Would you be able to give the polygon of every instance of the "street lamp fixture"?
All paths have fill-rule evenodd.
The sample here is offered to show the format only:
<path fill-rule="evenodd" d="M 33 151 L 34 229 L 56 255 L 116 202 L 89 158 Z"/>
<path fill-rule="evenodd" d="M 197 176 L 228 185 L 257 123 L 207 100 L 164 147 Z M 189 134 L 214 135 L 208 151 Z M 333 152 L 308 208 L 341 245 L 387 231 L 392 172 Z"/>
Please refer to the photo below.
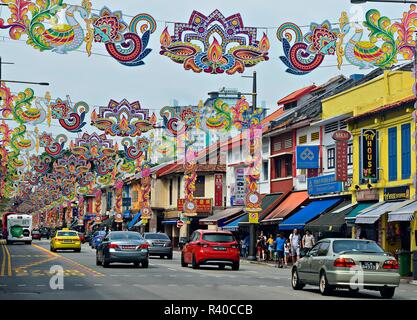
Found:
<path fill-rule="evenodd" d="M 363 4 L 367 2 L 387 3 L 405 3 L 403 4 L 412 3 L 417 3 L 417 1 L 405 0 L 351 0 L 351 3 L 354 4 Z"/>

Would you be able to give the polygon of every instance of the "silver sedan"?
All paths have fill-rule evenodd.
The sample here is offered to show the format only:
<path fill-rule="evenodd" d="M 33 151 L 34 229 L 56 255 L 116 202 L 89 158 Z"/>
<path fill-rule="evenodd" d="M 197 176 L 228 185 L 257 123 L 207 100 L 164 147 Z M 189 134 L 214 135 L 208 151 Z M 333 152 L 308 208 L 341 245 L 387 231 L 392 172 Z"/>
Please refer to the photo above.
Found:
<path fill-rule="evenodd" d="M 142 267 L 147 268 L 149 263 L 149 245 L 143 237 L 138 232 L 124 231 L 114 231 L 107 234 L 97 248 L 96 255 L 96 264 L 107 268 L 112 263 L 133 263 L 138 268 L 140 263 Z"/>
<path fill-rule="evenodd" d="M 330 295 L 335 288 L 345 288 L 355 292 L 361 289 L 378 290 L 383 298 L 392 298 L 400 282 L 400 276 L 398 270 L 398 262 L 390 253 L 386 253 L 378 244 L 370 240 L 342 239 L 323 239 L 307 252 L 306 255 L 296 262 L 292 268 L 292 275 L 291 282 L 294 290 L 301 290 L 306 284 L 313 285 L 318 285 L 322 295 Z"/>

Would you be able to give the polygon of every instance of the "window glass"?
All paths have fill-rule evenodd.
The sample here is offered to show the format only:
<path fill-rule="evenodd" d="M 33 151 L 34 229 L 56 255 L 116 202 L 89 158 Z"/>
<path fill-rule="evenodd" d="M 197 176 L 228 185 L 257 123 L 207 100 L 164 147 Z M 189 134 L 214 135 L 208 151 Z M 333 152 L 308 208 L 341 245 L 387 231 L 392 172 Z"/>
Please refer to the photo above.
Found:
<path fill-rule="evenodd" d="M 198 176 L 196 180 L 195 186 L 194 197 L 204 197 L 205 195 L 205 176 Z"/>
<path fill-rule="evenodd" d="M 142 236 L 137 232 L 114 232 L 109 235 L 109 238 L 112 240 L 143 240 Z"/>
<path fill-rule="evenodd" d="M 227 242 L 231 242 L 235 241 L 234 236 L 230 234 L 214 233 L 205 233 L 202 238 L 203 240 L 211 242 L 222 242 L 226 243 Z"/>
<path fill-rule="evenodd" d="M 60 236 L 69 236 L 73 237 L 74 236 L 78 236 L 78 233 L 77 232 L 69 231 L 59 231 L 57 235 Z"/>
<path fill-rule="evenodd" d="M 331 148 L 327 150 L 327 159 L 328 169 L 332 169 L 335 168 L 335 148 Z"/>
<path fill-rule="evenodd" d="M 158 239 L 162 239 L 166 240 L 170 238 L 165 234 L 161 233 L 150 233 L 146 234 L 145 232 L 144 237 L 146 239 L 153 239 L 151 240 Z"/>
<path fill-rule="evenodd" d="M 317 256 L 317 253 L 320 246 L 320 242 L 319 244 L 317 244 L 309 251 L 309 255 L 312 256 Z"/>
<path fill-rule="evenodd" d="M 320 244 L 317 255 L 320 256 L 326 256 L 328 252 L 330 245 L 331 244 L 327 241 L 325 242 L 320 243 Z"/>
<path fill-rule="evenodd" d="M 335 240 L 333 243 L 333 250 L 335 253 L 339 253 L 345 251 L 349 252 L 354 251 L 366 252 L 373 253 L 383 253 L 384 251 L 378 244 L 373 241 L 355 240 Z"/>

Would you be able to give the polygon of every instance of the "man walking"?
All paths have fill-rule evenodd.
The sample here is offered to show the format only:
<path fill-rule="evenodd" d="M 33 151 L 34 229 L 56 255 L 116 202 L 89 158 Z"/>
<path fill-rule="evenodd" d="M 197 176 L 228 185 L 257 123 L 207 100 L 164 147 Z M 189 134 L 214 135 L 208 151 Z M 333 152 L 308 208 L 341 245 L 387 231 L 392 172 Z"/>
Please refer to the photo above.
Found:
<path fill-rule="evenodd" d="M 276 245 L 276 255 L 277 267 L 279 268 L 283 268 L 284 252 L 284 248 L 286 240 L 285 239 L 283 233 L 280 233 L 276 239 L 275 241 Z"/>
<path fill-rule="evenodd" d="M 294 229 L 292 234 L 291 234 L 289 238 L 291 247 L 292 262 L 293 264 L 300 259 L 300 243 L 301 241 L 300 236 L 297 229 Z"/>
<path fill-rule="evenodd" d="M 302 244 L 303 248 L 308 249 L 308 250 L 312 248 L 315 244 L 315 239 L 314 237 L 308 229 L 307 231 L 306 229 L 305 234 L 302 239 Z"/>

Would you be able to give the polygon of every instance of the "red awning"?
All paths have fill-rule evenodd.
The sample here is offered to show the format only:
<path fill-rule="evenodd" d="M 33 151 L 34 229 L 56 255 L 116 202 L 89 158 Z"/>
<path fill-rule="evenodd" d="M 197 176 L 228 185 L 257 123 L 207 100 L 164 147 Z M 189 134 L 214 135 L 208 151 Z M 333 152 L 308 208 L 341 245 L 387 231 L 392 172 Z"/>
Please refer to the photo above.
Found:
<path fill-rule="evenodd" d="M 288 197 L 283 200 L 280 205 L 271 212 L 265 219 L 260 222 L 262 223 L 270 223 L 274 221 L 279 221 L 283 219 L 303 204 L 309 197 L 307 191 L 301 191 L 297 192 L 291 192 Z"/>

